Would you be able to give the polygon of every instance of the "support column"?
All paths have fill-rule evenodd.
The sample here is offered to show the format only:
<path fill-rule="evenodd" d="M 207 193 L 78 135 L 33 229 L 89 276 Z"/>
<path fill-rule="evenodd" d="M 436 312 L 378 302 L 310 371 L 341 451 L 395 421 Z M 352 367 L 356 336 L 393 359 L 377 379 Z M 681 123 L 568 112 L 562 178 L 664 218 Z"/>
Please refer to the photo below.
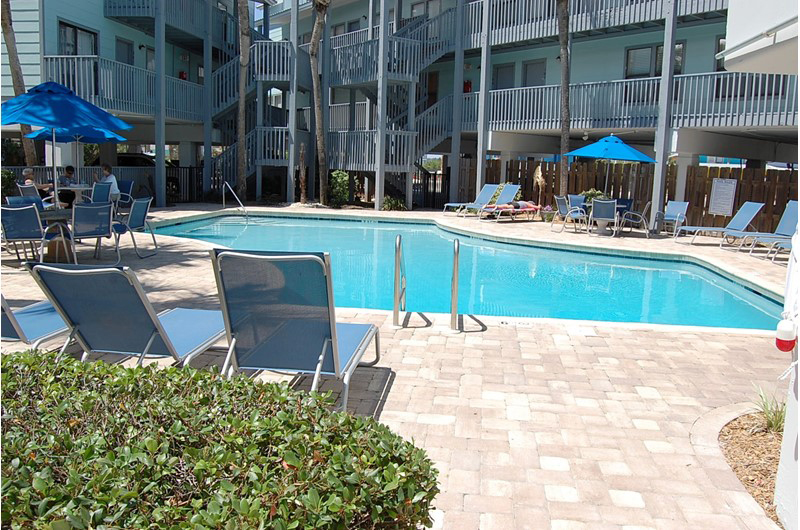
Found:
<path fill-rule="evenodd" d="M 213 126 L 212 117 L 213 97 L 212 72 L 213 68 L 212 57 L 212 35 L 213 13 L 213 2 L 206 2 L 206 28 L 204 33 L 203 50 L 203 71 L 204 75 L 203 90 L 204 107 L 203 126 L 203 193 L 206 194 L 211 190 L 211 186 L 213 174 L 212 141 Z"/>
<path fill-rule="evenodd" d="M 450 202 L 458 202 L 458 193 L 460 170 L 461 135 L 462 121 L 463 92 L 464 62 L 463 31 L 455 31 L 455 55 L 454 60 L 452 121 L 451 152 L 449 158 L 450 177 L 448 197 Z M 463 28 L 463 2 L 456 2 L 455 21 L 455 28 Z"/>
<path fill-rule="evenodd" d="M 263 81 L 256 81 L 256 103 L 257 107 L 256 116 L 256 128 L 264 127 L 264 117 L 265 111 L 264 102 L 265 94 Z M 262 196 L 262 176 L 263 166 L 258 163 L 258 156 L 256 156 L 255 173 L 255 197 L 258 202 Z M 256 153 L 264 153 L 264 146 L 260 144 L 263 142 L 263 135 L 259 134 L 257 135 L 259 146 L 258 144 Z"/>
<path fill-rule="evenodd" d="M 490 74 L 491 66 L 490 23 L 491 0 L 483 0 L 482 13 L 481 48 L 481 60 L 480 91 L 478 99 L 478 124 L 477 161 L 476 192 L 480 190 L 485 183 L 486 173 L 486 160 L 488 144 L 489 123 L 488 116 L 488 100 L 491 87 L 491 78 Z"/>
<path fill-rule="evenodd" d="M 674 78 L 673 67 L 674 69 L 676 12 L 675 0 L 666 0 L 664 4 L 665 22 L 663 48 L 662 73 L 659 85 L 659 108 L 656 134 L 655 151 L 656 163 L 654 177 L 650 218 L 650 226 L 651 230 L 655 229 L 656 221 L 656 213 L 663 210 L 665 189 L 669 155 L 671 143 L 670 124 L 672 113 Z"/>
<path fill-rule="evenodd" d="M 402 19 L 403 0 L 395 0 L 395 11 L 393 19 L 394 25 L 394 32 L 397 32 L 400 28 L 400 23 Z"/>
<path fill-rule="evenodd" d="M 330 32 L 330 20 L 326 17 L 324 28 L 321 51 L 322 54 L 320 63 L 322 70 L 321 75 L 323 132 L 326 136 L 330 128 L 330 59 L 331 55 L 330 42 L 331 37 Z M 315 181 L 312 180 L 309 185 L 312 195 L 315 191 Z"/>
<path fill-rule="evenodd" d="M 686 188 L 688 168 L 690 166 L 695 166 L 699 165 L 699 155 L 695 154 L 691 154 L 679 153 L 676 160 L 677 166 L 677 173 L 675 197 L 674 200 L 679 201 L 684 201 L 686 196 Z"/>
<path fill-rule="evenodd" d="M 375 193 L 374 205 L 376 210 L 381 210 L 383 206 L 384 190 L 384 182 L 386 170 L 386 139 L 387 117 L 387 99 L 388 81 L 387 77 L 388 55 L 388 0 L 381 0 L 381 6 L 379 28 L 378 81 L 378 98 L 376 125 L 376 137 L 375 146 L 376 150 Z"/>
<path fill-rule="evenodd" d="M 112 143 L 105 143 L 103 144 L 99 144 L 99 154 L 101 163 L 106 163 L 112 166 L 117 166 L 117 145 Z M 49 142 L 45 142 L 45 146 L 49 146 Z M 48 159 L 47 164 L 51 163 Z"/>
<path fill-rule="evenodd" d="M 299 1 L 293 1 L 292 4 L 290 18 L 290 38 L 292 58 L 293 74 L 291 77 L 288 98 L 288 126 L 289 142 L 286 183 L 286 201 L 290 203 L 295 201 L 294 193 L 295 189 L 295 171 L 297 164 L 297 156 L 299 148 L 297 130 L 297 102 L 298 40 Z"/>
<path fill-rule="evenodd" d="M 195 166 L 197 163 L 197 145 L 195 142 L 187 141 L 181 141 L 179 144 L 179 165 L 182 167 Z"/>
<path fill-rule="evenodd" d="M 161 207 L 166 206 L 165 132 L 166 107 L 165 48 L 165 5 L 161 2 L 155 2 L 155 109 L 154 119 L 155 125 L 155 152 L 156 156 L 155 165 L 155 194 L 156 206 Z"/>
<path fill-rule="evenodd" d="M 356 130 L 356 93 L 357 93 L 355 89 L 349 89 L 348 126 L 348 130 L 352 131 Z"/>
<path fill-rule="evenodd" d="M 407 130 L 412 133 L 415 129 L 416 87 L 416 83 L 412 82 L 408 83 L 407 112 Z M 405 187 L 406 203 L 407 210 L 411 210 L 413 205 L 413 178 L 414 168 L 413 164 L 414 160 L 412 159 L 410 163 L 406 177 Z"/>
<path fill-rule="evenodd" d="M 369 0 L 368 10 L 369 8 L 368 23 L 368 39 L 371 40 L 376 38 L 374 30 L 374 0 Z M 367 96 L 366 107 L 366 123 L 365 130 L 372 130 L 373 116 L 373 104 Z M 368 186 L 368 182 L 365 178 L 365 186 Z"/>

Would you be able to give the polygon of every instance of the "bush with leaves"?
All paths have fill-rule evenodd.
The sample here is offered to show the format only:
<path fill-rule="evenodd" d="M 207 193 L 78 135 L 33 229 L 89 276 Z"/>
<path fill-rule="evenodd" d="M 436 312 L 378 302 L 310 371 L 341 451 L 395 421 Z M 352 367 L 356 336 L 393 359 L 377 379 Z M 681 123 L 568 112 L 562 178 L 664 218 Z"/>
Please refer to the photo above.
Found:
<path fill-rule="evenodd" d="M 400 198 L 389 196 L 384 197 L 383 211 L 406 211 L 405 200 Z"/>
<path fill-rule="evenodd" d="M 339 208 L 345 204 L 346 204 L 349 198 L 349 174 L 346 172 L 341 170 L 337 170 L 332 172 L 329 182 L 329 204 L 335 208 Z"/>
<path fill-rule="evenodd" d="M 0 171 L 1 184 L 0 193 L 3 197 L 18 195 L 17 181 L 15 173 L 9 170 Z"/>
<path fill-rule="evenodd" d="M 57 363 L 53 354 L 20 353 L 2 356 L 2 527 L 75 528 L 162 528 L 171 527 L 226 528 L 412 528 L 431 524 L 429 513 L 438 490 L 437 473 L 425 453 L 374 420 L 330 410 L 330 397 L 292 390 L 285 384 L 263 384 L 244 377 L 223 380 L 216 371 L 154 367 L 132 368 L 98 362 L 85 364 L 70 358 Z"/>

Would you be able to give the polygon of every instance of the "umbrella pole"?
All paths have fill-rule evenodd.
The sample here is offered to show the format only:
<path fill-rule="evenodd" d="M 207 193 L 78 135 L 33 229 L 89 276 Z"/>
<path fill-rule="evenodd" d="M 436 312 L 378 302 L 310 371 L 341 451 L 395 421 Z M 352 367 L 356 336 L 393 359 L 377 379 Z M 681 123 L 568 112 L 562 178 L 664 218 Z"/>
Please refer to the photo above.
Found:
<path fill-rule="evenodd" d="M 606 162 L 606 172 L 604 188 L 604 194 L 607 194 L 608 181 L 609 177 L 610 162 L 608 159 Z"/>
<path fill-rule="evenodd" d="M 52 130 L 52 148 L 51 157 L 53 173 L 54 205 L 56 209 L 60 208 L 60 204 L 58 190 L 58 177 L 57 173 L 55 155 L 56 139 L 56 135 L 55 128 L 51 128 Z"/>

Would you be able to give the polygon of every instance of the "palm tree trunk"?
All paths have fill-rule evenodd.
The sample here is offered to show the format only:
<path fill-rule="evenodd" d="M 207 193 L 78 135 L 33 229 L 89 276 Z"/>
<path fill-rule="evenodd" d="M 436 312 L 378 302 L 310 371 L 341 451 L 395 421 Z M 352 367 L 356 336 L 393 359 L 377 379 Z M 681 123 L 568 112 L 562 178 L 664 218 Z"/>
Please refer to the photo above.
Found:
<path fill-rule="evenodd" d="M 556 6 L 557 10 L 561 71 L 560 96 L 561 138 L 560 176 L 559 189 L 559 195 L 564 196 L 568 193 L 569 164 L 565 153 L 569 152 L 570 128 L 569 90 L 570 82 L 570 61 L 569 36 L 569 15 L 568 0 L 557 0 Z"/>
<path fill-rule="evenodd" d="M 25 84 L 18 54 L 11 15 L 10 0 L 2 0 L 0 18 L 0 23 L 2 26 L 2 31 L 7 50 L 8 64 L 10 71 L 15 95 L 18 96 L 25 92 Z M 20 125 L 22 136 L 22 144 L 24 152 L 26 165 L 31 166 L 37 165 L 37 158 L 33 140 L 23 137 L 31 132 L 31 127 L 28 125 Z"/>
<path fill-rule="evenodd" d="M 237 120 L 237 169 L 236 192 L 240 199 L 245 200 L 247 188 L 246 111 L 246 102 L 249 77 L 248 72 L 251 40 L 250 35 L 249 13 L 248 0 L 237 0 L 240 63 L 239 74 Z"/>
<path fill-rule="evenodd" d="M 328 205 L 328 171 L 326 141 L 322 104 L 322 91 L 319 66 L 319 50 L 324 30 L 325 20 L 330 0 L 314 0 L 314 7 L 316 15 L 312 33 L 309 51 L 312 76 L 315 124 L 316 146 L 319 176 L 320 176 L 320 203 Z"/>

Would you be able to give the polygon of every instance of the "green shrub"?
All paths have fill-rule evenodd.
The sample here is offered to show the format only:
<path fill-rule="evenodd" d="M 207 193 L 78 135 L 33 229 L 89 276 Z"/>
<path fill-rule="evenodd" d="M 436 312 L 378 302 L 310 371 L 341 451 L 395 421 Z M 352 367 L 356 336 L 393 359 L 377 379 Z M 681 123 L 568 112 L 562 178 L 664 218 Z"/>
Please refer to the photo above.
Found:
<path fill-rule="evenodd" d="M 405 199 L 395 197 L 387 196 L 384 198 L 383 211 L 406 211 Z"/>
<path fill-rule="evenodd" d="M 0 194 L 4 197 L 9 196 L 13 196 L 18 194 L 17 182 L 16 175 L 12 171 L 8 170 L 2 170 L 0 173 L 0 181 L 1 185 L 0 190 Z"/>
<path fill-rule="evenodd" d="M 604 200 L 610 198 L 602 191 L 593 188 L 582 192 L 580 195 L 584 195 L 586 203 L 591 203 L 592 199 Z"/>
<path fill-rule="evenodd" d="M 335 170 L 331 175 L 329 182 L 329 204 L 335 208 L 339 208 L 343 205 L 346 204 L 349 198 L 349 175 L 347 172 L 340 170 Z"/>
<path fill-rule="evenodd" d="M 263 384 L 242 376 L 226 381 L 216 371 L 154 367 L 130 368 L 98 362 L 85 364 L 70 358 L 55 364 L 53 354 L 20 353 L 2 356 L 2 527 L 98 528 L 192 527 L 207 528 L 410 528 L 431 524 L 429 513 L 438 490 L 436 472 L 425 453 L 374 420 L 330 411 L 330 397 L 291 390 L 286 384 Z"/>
<path fill-rule="evenodd" d="M 782 433 L 784 429 L 786 410 L 786 403 L 778 401 L 774 396 L 768 397 L 761 387 L 757 387 L 758 394 L 758 398 L 755 404 L 759 412 L 763 415 L 767 430 L 773 432 Z"/>

